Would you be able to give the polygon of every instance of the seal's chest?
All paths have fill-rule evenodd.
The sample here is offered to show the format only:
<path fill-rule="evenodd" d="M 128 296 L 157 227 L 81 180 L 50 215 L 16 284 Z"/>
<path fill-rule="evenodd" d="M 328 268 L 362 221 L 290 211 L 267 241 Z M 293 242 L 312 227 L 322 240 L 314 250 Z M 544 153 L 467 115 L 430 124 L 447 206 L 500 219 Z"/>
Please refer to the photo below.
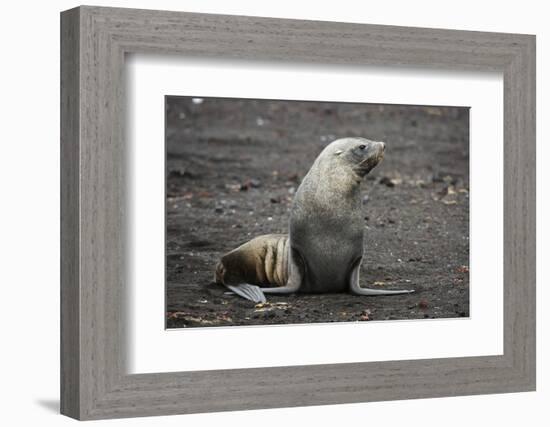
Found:
<path fill-rule="evenodd" d="M 325 256 L 317 257 L 310 260 L 306 260 L 307 263 L 301 290 L 306 293 L 317 293 L 346 292 L 349 288 L 349 282 L 350 270 L 353 263 L 353 259 L 350 255 L 340 256 L 336 253 L 326 253 Z"/>
<path fill-rule="evenodd" d="M 319 271 L 312 271 L 305 275 L 300 291 L 306 293 L 335 293 L 346 292 L 349 288 L 347 281 L 347 274 L 344 274 L 340 271 L 329 272 L 329 275 Z"/>

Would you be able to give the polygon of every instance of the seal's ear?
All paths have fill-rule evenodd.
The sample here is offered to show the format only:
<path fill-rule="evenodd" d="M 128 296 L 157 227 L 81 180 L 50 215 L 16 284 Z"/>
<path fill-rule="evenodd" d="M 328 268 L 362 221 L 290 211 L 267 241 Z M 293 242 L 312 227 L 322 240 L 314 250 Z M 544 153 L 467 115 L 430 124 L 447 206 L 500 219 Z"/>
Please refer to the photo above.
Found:
<path fill-rule="evenodd" d="M 333 154 L 338 155 L 339 155 L 343 153 L 343 151 L 342 150 L 338 150 Z"/>

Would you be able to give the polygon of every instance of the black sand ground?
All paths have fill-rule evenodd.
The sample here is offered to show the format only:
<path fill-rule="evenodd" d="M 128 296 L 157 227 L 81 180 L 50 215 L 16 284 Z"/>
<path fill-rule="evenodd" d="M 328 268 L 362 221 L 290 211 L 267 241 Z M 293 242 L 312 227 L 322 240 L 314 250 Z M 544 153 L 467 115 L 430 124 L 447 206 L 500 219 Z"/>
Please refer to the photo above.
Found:
<path fill-rule="evenodd" d="M 468 110 L 463 108 L 236 100 L 173 98 L 167 99 L 167 182 L 166 287 L 167 328 L 182 327 L 437 318 L 469 316 L 469 135 Z M 360 297 L 344 294 L 269 296 L 267 305 L 259 306 L 233 295 L 227 295 L 224 288 L 212 283 L 214 268 L 221 255 L 257 235 L 286 232 L 293 193 L 315 158 L 330 141 L 342 136 L 361 136 L 387 142 L 386 157 L 370 174 L 363 185 L 366 240 L 361 276 L 362 286 L 381 288 L 411 288 L 417 290 L 413 295 Z"/>

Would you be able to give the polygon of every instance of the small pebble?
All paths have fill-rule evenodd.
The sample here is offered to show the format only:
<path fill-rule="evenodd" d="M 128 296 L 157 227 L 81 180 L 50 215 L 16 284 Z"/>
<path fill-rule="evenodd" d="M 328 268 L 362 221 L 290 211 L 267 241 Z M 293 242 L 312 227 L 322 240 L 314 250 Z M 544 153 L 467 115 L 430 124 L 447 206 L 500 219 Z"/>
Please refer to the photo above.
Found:
<path fill-rule="evenodd" d="M 261 181 L 256 179 L 250 179 L 249 182 L 250 187 L 255 188 L 257 188 L 261 186 Z"/>
<path fill-rule="evenodd" d="M 423 310 L 428 309 L 429 305 L 428 301 L 425 299 L 421 299 L 418 303 L 418 307 Z"/>

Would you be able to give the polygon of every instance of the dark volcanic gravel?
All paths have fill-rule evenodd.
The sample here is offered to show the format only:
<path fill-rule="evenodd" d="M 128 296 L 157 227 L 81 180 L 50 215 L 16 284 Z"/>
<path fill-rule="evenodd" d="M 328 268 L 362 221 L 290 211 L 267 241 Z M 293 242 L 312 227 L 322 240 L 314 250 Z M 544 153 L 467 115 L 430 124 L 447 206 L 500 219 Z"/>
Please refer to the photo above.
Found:
<path fill-rule="evenodd" d="M 166 278 L 167 328 L 213 326 L 463 317 L 469 316 L 469 136 L 468 109 L 462 108 L 211 99 L 193 100 L 189 98 L 167 97 Z M 288 214 L 294 191 L 322 148 L 335 139 L 344 136 L 361 136 L 386 142 L 385 160 L 372 171 L 363 185 L 366 240 L 361 276 L 362 286 L 381 288 L 411 288 L 417 291 L 411 295 L 360 297 L 344 294 L 269 296 L 267 305 L 258 306 L 237 296 L 225 294 L 226 289 L 212 283 L 215 265 L 221 255 L 257 235 L 287 232 Z"/>

